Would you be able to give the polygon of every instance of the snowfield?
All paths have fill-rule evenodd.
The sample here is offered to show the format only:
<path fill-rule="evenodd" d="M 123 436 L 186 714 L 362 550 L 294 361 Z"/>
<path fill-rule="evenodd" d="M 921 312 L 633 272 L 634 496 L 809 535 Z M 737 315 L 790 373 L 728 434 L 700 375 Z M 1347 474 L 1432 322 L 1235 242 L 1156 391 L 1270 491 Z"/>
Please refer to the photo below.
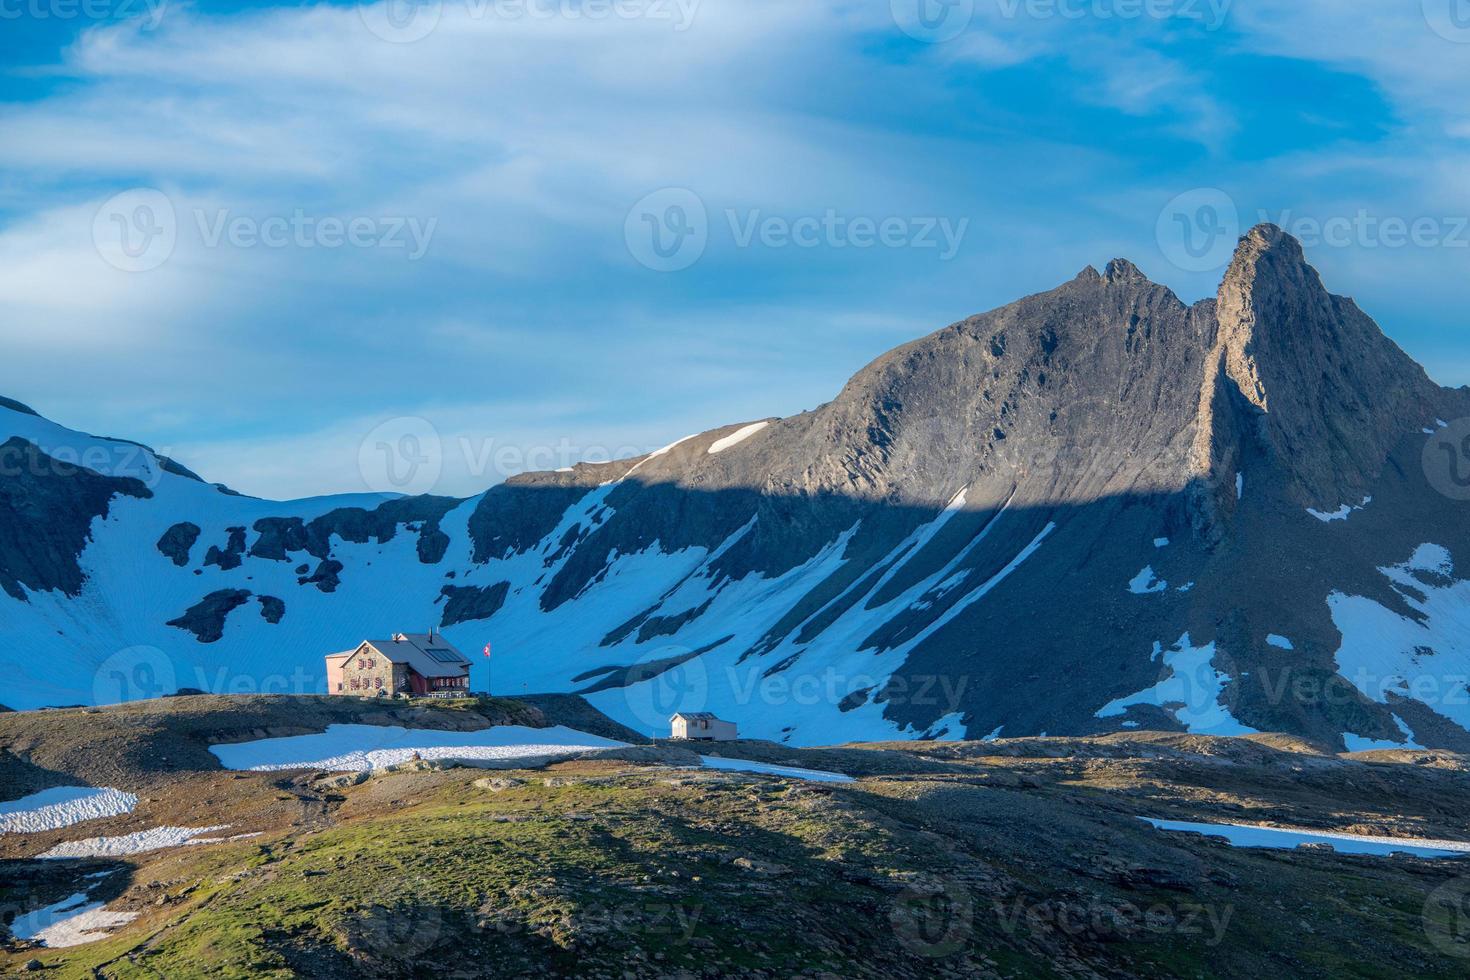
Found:
<path fill-rule="evenodd" d="M 1154 686 L 1132 695 L 1114 700 L 1095 713 L 1100 720 L 1125 715 L 1129 707 L 1136 705 L 1152 705 L 1169 712 L 1192 734 L 1235 736 L 1257 733 L 1255 729 L 1240 723 L 1225 704 L 1221 703 L 1221 697 L 1230 678 L 1214 664 L 1216 649 L 1213 643 L 1196 648 L 1186 632 L 1170 650 L 1164 651 L 1160 642 L 1154 644 L 1153 659 L 1162 664 L 1161 678 Z"/>
<path fill-rule="evenodd" d="M 1470 697 L 1466 696 L 1465 681 L 1470 675 L 1470 581 L 1456 580 L 1451 554 L 1440 545 L 1421 544 L 1403 564 L 1379 569 L 1419 618 L 1407 618 L 1369 598 L 1335 592 L 1327 599 L 1333 620 L 1343 638 L 1335 657 L 1340 674 L 1354 684 L 1366 698 L 1389 706 L 1391 695 L 1418 701 L 1460 726 L 1470 725 Z M 1406 740 L 1400 743 L 1348 738 L 1349 749 L 1417 747 L 1414 734 L 1396 713 L 1393 717 Z M 1433 584 L 1438 577 L 1445 584 Z"/>
<path fill-rule="evenodd" d="M 334 771 L 369 771 L 410 761 L 416 753 L 421 759 L 485 759 L 500 760 L 575 753 L 589 748 L 622 747 L 628 744 L 563 727 L 536 729 L 519 726 L 498 726 L 475 732 L 456 732 L 354 724 L 336 724 L 323 733 L 211 746 L 211 750 L 225 768 L 235 770 L 270 771 L 307 768 Z"/>
<path fill-rule="evenodd" d="M 769 421 L 763 421 L 745 426 L 730 435 L 714 441 L 706 452 L 710 455 L 715 455 L 740 443 L 764 429 L 769 425 Z"/>
<path fill-rule="evenodd" d="M 627 747 L 626 743 L 560 726 L 538 729 L 515 726 L 498 726 L 478 732 L 456 732 L 345 724 L 331 726 L 323 733 L 214 746 L 210 749 L 227 769 L 261 771 L 316 769 L 335 771 L 371 771 L 411 760 L 416 753 L 421 759 L 512 760 L 575 754 L 586 749 Z M 721 757 L 701 756 L 704 766 L 715 769 L 761 773 L 820 782 L 852 782 L 853 778 L 844 774 Z"/>
<path fill-rule="evenodd" d="M 723 770 L 768 774 L 819 782 L 854 782 L 853 777 L 838 773 L 742 760 L 710 756 L 700 756 L 706 767 Z"/>
<path fill-rule="evenodd" d="M 108 787 L 54 787 L 19 799 L 0 804 L 0 833 L 30 833 L 64 828 L 84 821 L 130 813 L 139 800 L 135 795 Z"/>
<path fill-rule="evenodd" d="M 229 825 L 218 825 L 200 828 L 192 828 L 165 826 L 113 837 L 97 837 L 61 843 L 38 856 L 43 859 L 68 859 L 124 856 L 172 847 L 194 844 L 215 843 L 237 838 L 204 837 L 203 835 L 227 829 Z"/>
<path fill-rule="evenodd" d="M 137 917 L 137 913 L 113 912 L 106 910 L 101 902 L 88 904 L 88 893 L 76 893 L 56 903 L 17 917 L 9 928 L 16 939 L 39 942 L 50 948 L 59 948 L 79 945 L 105 938 L 109 930 L 128 923 Z"/>
<path fill-rule="evenodd" d="M 1386 856 L 1398 852 L 1424 857 L 1462 857 L 1470 853 L 1470 842 L 1357 835 L 1326 831 L 1275 828 L 1244 824 L 1217 824 L 1141 818 L 1161 830 L 1190 832 L 1226 838 L 1233 846 L 1292 849 L 1302 844 L 1328 844 L 1341 853 Z"/>

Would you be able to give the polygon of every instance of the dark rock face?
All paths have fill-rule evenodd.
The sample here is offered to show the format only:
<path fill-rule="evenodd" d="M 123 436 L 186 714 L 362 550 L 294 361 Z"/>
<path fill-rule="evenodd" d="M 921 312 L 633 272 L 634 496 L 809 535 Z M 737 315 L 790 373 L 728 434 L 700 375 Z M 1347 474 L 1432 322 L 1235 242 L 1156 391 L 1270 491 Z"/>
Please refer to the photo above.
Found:
<path fill-rule="evenodd" d="M 271 596 L 258 596 L 258 600 L 261 608 L 261 616 L 272 625 L 280 623 L 285 614 L 286 609 L 284 601 L 277 597 Z"/>
<path fill-rule="evenodd" d="M 473 560 L 478 563 L 522 552 L 539 542 L 556 527 L 565 512 L 601 483 L 620 478 L 633 466 L 635 461 L 624 460 L 602 465 L 580 464 L 569 473 L 535 473 L 516 476 L 484 493 L 469 519 L 469 532 L 474 543 Z"/>
<path fill-rule="evenodd" d="M 393 539 L 401 526 L 408 526 L 419 534 L 417 549 L 419 560 L 425 564 L 436 564 L 442 559 L 450 540 L 439 527 L 443 516 L 463 502 L 456 498 L 432 496 L 423 496 L 387 501 L 371 511 L 358 508 L 342 508 L 331 511 L 308 522 L 296 517 L 271 517 L 256 521 L 253 528 L 259 535 L 250 552 L 252 556 L 281 561 L 290 561 L 290 553 L 303 551 L 319 559 L 329 558 L 333 535 L 351 543 L 364 543 L 373 540 L 383 544 Z"/>
<path fill-rule="evenodd" d="M 183 567 L 189 563 L 191 549 L 201 535 L 201 529 L 198 525 L 188 522 L 181 522 L 170 527 L 159 540 L 156 546 L 161 553 L 172 560 L 176 566 Z"/>
<path fill-rule="evenodd" d="M 215 546 L 209 548 L 203 563 L 206 566 L 216 566 L 226 571 L 240 567 L 245 549 L 245 527 L 232 527 L 227 529 L 228 539 L 226 547 L 222 550 Z"/>
<path fill-rule="evenodd" d="M 502 607 L 509 593 L 510 582 L 501 582 L 489 587 L 457 586 L 445 586 L 440 593 L 446 600 L 441 625 L 447 627 L 463 622 L 489 619 Z"/>
<path fill-rule="evenodd" d="M 245 590 L 220 590 L 207 595 L 174 620 L 167 621 L 166 625 L 192 632 L 200 643 L 213 643 L 219 641 L 224 633 L 225 621 L 229 613 L 248 602 L 252 594 Z"/>
<path fill-rule="evenodd" d="M 80 592 L 84 578 L 77 560 L 90 538 L 93 521 L 108 516 L 110 503 L 116 495 L 147 499 L 153 494 L 141 481 L 130 478 L 112 478 L 50 457 L 37 446 L 17 437 L 0 444 L 0 588 L 16 599 L 26 600 L 25 588 L 37 591 L 57 590 L 73 597 Z"/>
<path fill-rule="evenodd" d="M 321 592 L 328 593 L 335 592 L 341 581 L 340 576 L 344 566 L 338 561 L 331 559 L 327 559 L 320 562 L 311 576 L 298 578 L 298 584 L 305 585 L 315 585 Z"/>
<path fill-rule="evenodd" d="M 28 406 L 16 400 L 4 396 L 0 396 L 0 408 L 4 408 L 18 413 L 36 417 L 40 417 L 38 413 Z"/>

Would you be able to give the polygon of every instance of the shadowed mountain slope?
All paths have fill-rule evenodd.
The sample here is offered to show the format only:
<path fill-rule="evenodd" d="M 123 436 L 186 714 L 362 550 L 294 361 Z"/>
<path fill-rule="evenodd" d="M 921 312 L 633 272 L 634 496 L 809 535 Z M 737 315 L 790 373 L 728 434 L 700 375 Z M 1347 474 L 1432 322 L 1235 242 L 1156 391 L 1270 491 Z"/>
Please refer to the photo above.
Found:
<path fill-rule="evenodd" d="M 237 497 L 143 461 L 97 469 L 96 479 L 147 478 L 152 497 L 117 496 L 99 518 L 95 479 L 51 507 L 83 547 L 69 557 L 85 580 L 32 578 L 0 607 L 26 638 L 11 652 L 20 705 L 136 697 L 130 677 L 212 690 L 277 682 L 319 690 L 322 655 L 378 631 L 441 625 L 464 650 L 494 643 L 495 661 L 477 663 L 475 683 L 498 691 L 577 690 L 626 725 L 653 732 L 673 709 L 710 709 L 739 721 L 746 733 L 807 744 L 857 739 L 1089 733 L 1139 727 L 1223 734 L 1277 729 L 1332 744 L 1470 747 L 1470 706 L 1461 703 L 1470 657 L 1466 630 L 1470 521 L 1456 492 L 1458 420 L 1470 415 L 1470 394 L 1439 388 L 1349 300 L 1328 294 L 1295 240 L 1268 225 L 1244 237 L 1216 299 L 1188 306 L 1124 260 L 892 350 L 859 372 L 830 403 L 792 418 L 741 423 L 689 437 L 644 458 L 516 477 L 476 498 L 274 503 Z M 9 436 L 54 457 L 88 439 L 32 416 L 0 411 Z M 0 539 L 0 580 L 38 562 L 25 534 Z M 200 602 L 231 590 L 274 599 L 272 623 L 244 603 Z"/>

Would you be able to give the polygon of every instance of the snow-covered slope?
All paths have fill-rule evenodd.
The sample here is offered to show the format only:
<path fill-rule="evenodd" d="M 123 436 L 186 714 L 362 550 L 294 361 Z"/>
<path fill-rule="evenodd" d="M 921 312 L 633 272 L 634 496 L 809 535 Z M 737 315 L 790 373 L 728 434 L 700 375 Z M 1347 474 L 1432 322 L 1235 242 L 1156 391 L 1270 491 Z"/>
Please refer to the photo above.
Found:
<path fill-rule="evenodd" d="M 1284 730 L 1340 744 L 1470 747 L 1464 711 L 1348 672 L 1439 677 L 1469 645 L 1455 568 L 1470 568 L 1470 520 L 1438 463 L 1470 411 L 1467 392 L 1439 389 L 1349 301 L 1326 293 L 1295 241 L 1266 225 L 1245 237 L 1217 300 L 1187 306 L 1124 260 L 893 350 L 857 374 L 832 402 L 793 418 L 746 421 L 689 437 L 644 458 L 518 477 L 473 499 L 352 497 L 270 502 L 235 495 L 134 444 L 83 436 L 0 399 L 0 619 L 10 640 L 0 651 L 10 707 L 133 699 L 190 688 L 221 692 L 324 690 L 322 656 L 373 635 L 438 626 L 467 653 L 493 643 L 494 661 L 475 657 L 473 686 L 505 694 L 580 690 L 609 715 L 644 732 L 663 731 L 672 710 L 710 710 L 738 721 L 743 733 L 807 744 L 872 739 L 1078 733 L 1145 727 L 1231 732 Z"/>

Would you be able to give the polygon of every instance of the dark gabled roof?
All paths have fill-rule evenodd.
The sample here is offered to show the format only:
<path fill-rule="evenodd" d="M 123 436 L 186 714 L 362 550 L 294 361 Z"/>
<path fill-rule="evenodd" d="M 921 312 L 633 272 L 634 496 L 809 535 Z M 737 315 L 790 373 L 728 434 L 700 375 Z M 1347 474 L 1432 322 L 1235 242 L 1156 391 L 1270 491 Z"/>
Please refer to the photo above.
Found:
<path fill-rule="evenodd" d="M 670 721 L 680 718 L 687 720 L 695 720 L 714 721 L 719 720 L 716 715 L 710 712 L 677 712 L 671 717 Z"/>
<path fill-rule="evenodd" d="M 405 665 L 423 677 L 461 677 L 468 673 L 471 662 L 439 633 L 429 634 L 396 634 L 387 640 L 367 640 L 352 650 L 330 655 L 328 659 L 347 658 L 354 654 L 366 644 L 391 663 Z"/>

